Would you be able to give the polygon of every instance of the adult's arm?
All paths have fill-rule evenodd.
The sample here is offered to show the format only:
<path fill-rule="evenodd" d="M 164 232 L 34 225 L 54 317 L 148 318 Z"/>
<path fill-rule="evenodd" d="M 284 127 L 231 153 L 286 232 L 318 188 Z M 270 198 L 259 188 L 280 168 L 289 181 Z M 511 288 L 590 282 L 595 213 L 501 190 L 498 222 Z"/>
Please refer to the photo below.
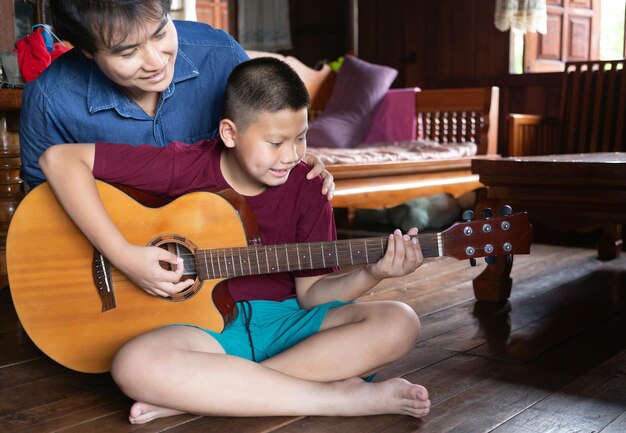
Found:
<path fill-rule="evenodd" d="M 24 89 L 22 99 L 22 108 L 20 114 L 20 149 L 23 180 L 32 188 L 45 181 L 45 177 L 40 168 L 38 161 L 40 157 L 47 148 L 58 143 L 66 143 L 74 141 L 63 132 L 63 123 L 56 114 L 53 107 L 49 104 L 48 97 L 42 89 L 39 82 L 35 80 L 27 84 Z"/>
<path fill-rule="evenodd" d="M 48 148 L 39 160 L 41 167 L 57 198 L 68 215 L 92 244 L 111 261 L 113 265 L 149 294 L 165 296 L 178 292 L 190 286 L 193 281 L 179 281 L 183 271 L 182 260 L 175 255 L 160 248 L 133 245 L 126 240 L 110 218 L 98 193 L 93 172 L 95 153 L 95 144 L 63 144 Z M 175 272 L 164 270 L 159 264 L 159 260 L 178 265 Z"/>

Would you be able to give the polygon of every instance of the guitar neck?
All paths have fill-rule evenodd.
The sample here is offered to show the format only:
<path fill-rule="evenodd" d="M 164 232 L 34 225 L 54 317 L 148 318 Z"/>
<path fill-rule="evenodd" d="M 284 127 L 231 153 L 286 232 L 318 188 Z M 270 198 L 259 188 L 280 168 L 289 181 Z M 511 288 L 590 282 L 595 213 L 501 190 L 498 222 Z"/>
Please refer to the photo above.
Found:
<path fill-rule="evenodd" d="M 256 245 L 244 247 L 200 250 L 196 252 L 195 259 L 196 272 L 201 280 L 205 280 L 243 276 L 326 268 L 341 266 L 372 263 L 378 261 L 385 253 L 388 242 L 388 237 L 365 238 L 305 243 L 276 245 Z M 442 255 L 440 245 L 440 233 L 419 235 L 420 245 L 424 257 L 437 257 Z"/>

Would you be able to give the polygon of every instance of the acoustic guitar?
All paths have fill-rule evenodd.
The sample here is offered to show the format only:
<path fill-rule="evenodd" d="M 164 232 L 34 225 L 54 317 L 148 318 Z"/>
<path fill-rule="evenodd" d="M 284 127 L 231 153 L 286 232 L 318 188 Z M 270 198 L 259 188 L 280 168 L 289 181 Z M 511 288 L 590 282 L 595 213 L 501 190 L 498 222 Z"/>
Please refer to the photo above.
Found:
<path fill-rule="evenodd" d="M 140 245 L 151 245 L 166 248 L 185 258 L 185 277 L 195 279 L 194 286 L 171 298 L 153 297 L 137 287 L 111 265 L 86 239 L 62 209 L 48 185 L 44 183 L 30 192 L 18 207 L 10 225 L 7 242 L 7 263 L 11 294 L 21 323 L 32 340 L 45 354 L 65 366 L 78 371 L 95 373 L 108 371 L 113 356 L 120 346 L 133 337 L 161 326 L 173 323 L 193 324 L 220 332 L 235 313 L 235 305 L 224 283 L 231 277 L 376 262 L 385 253 L 388 236 L 381 237 L 280 245 L 261 245 L 253 216 L 243 199 L 231 190 L 221 193 L 193 192 L 159 207 L 152 207 L 138 201 L 112 185 L 98 181 L 99 193 L 112 219 L 128 241 Z M 459 259 L 529 253 L 532 228 L 525 213 L 517 213 L 501 217 L 457 223 L 441 233 L 419 234 L 420 244 L 425 257 L 451 256 Z"/>

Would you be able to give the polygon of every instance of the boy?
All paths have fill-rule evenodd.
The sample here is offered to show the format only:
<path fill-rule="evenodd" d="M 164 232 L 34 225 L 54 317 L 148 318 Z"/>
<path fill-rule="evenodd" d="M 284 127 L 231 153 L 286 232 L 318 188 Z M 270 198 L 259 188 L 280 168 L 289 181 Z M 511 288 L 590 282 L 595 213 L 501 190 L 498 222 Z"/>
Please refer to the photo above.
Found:
<path fill-rule="evenodd" d="M 45 180 L 37 161 L 47 147 L 60 143 L 96 142 L 104 139 L 136 145 L 145 144 L 161 147 L 172 141 L 193 143 L 216 136 L 225 85 L 229 74 L 236 65 L 248 59 L 247 54 L 231 36 L 206 24 L 186 21 L 172 21 L 168 14 L 172 0 L 51 0 L 49 5 L 52 25 L 59 36 L 69 41 L 74 48 L 51 64 L 37 80 L 27 84 L 24 91 L 20 124 L 22 177 L 31 188 Z M 334 187 L 331 176 L 316 158 L 309 156 L 305 162 L 314 167 L 309 179 L 321 173 L 325 179 L 323 191 L 331 200 Z"/>
<path fill-rule="evenodd" d="M 230 279 L 229 290 L 238 304 L 239 316 L 220 334 L 190 326 L 173 326 L 157 329 L 133 339 L 120 349 L 112 365 L 112 377 L 126 394 L 137 401 L 130 410 L 130 422 L 141 423 L 183 412 L 220 416 L 329 415 L 365 415 L 389 413 L 425 416 L 431 406 L 426 389 L 399 378 L 373 384 L 363 380 L 409 351 L 416 344 L 420 324 L 415 312 L 403 303 L 388 301 L 352 303 L 383 278 L 409 274 L 424 261 L 417 240 L 397 231 L 390 236 L 388 249 L 380 261 L 341 275 L 332 275 L 329 269 Z M 299 162 L 306 149 L 308 92 L 295 72 L 283 62 L 272 58 L 260 58 L 237 65 L 228 81 L 218 139 L 189 147 L 175 142 L 166 148 L 136 147 L 103 143 L 53 146 L 40 159 L 42 168 L 64 208 L 89 239 L 117 267 L 148 293 L 166 295 L 185 289 L 191 282 L 179 281 L 182 270 L 181 259 L 158 248 L 129 245 L 109 219 L 95 189 L 94 177 L 121 183 L 173 197 L 209 187 L 230 187 L 246 197 L 256 216 L 264 244 L 323 241 L 336 238 L 331 205 L 319 192 L 320 180 L 305 181 L 306 170 Z M 176 273 L 163 270 L 158 264 L 158 260 L 179 264 Z"/>

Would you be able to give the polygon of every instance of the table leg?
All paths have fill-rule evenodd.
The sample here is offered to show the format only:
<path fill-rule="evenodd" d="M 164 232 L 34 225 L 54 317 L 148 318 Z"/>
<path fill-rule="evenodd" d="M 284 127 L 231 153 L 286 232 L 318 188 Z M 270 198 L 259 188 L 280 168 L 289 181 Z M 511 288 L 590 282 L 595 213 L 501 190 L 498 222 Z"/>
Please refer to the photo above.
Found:
<path fill-rule="evenodd" d="M 487 265 L 484 271 L 473 280 L 473 287 L 475 296 L 477 300 L 481 301 L 500 302 L 508 300 L 511 292 L 512 282 L 510 275 L 513 263 L 513 255 L 509 256 L 503 256 L 497 257 L 495 263 Z"/>
<path fill-rule="evenodd" d="M 495 263 L 488 264 L 481 274 L 478 275 L 473 281 L 473 288 L 476 299 L 480 301 L 501 302 L 508 300 L 511 292 L 512 282 L 510 275 L 513 263 L 513 255 L 509 256 L 501 256 L 497 257 Z M 476 215 L 485 217 L 484 212 L 485 208 L 490 208 L 492 213 L 496 214 L 504 202 L 488 198 L 479 201 L 475 209 Z"/>
<path fill-rule="evenodd" d="M 622 225 L 613 225 L 604 227 L 602 235 L 598 243 L 598 258 L 601 260 L 612 260 L 620 256 L 623 244 L 622 235 Z"/>

